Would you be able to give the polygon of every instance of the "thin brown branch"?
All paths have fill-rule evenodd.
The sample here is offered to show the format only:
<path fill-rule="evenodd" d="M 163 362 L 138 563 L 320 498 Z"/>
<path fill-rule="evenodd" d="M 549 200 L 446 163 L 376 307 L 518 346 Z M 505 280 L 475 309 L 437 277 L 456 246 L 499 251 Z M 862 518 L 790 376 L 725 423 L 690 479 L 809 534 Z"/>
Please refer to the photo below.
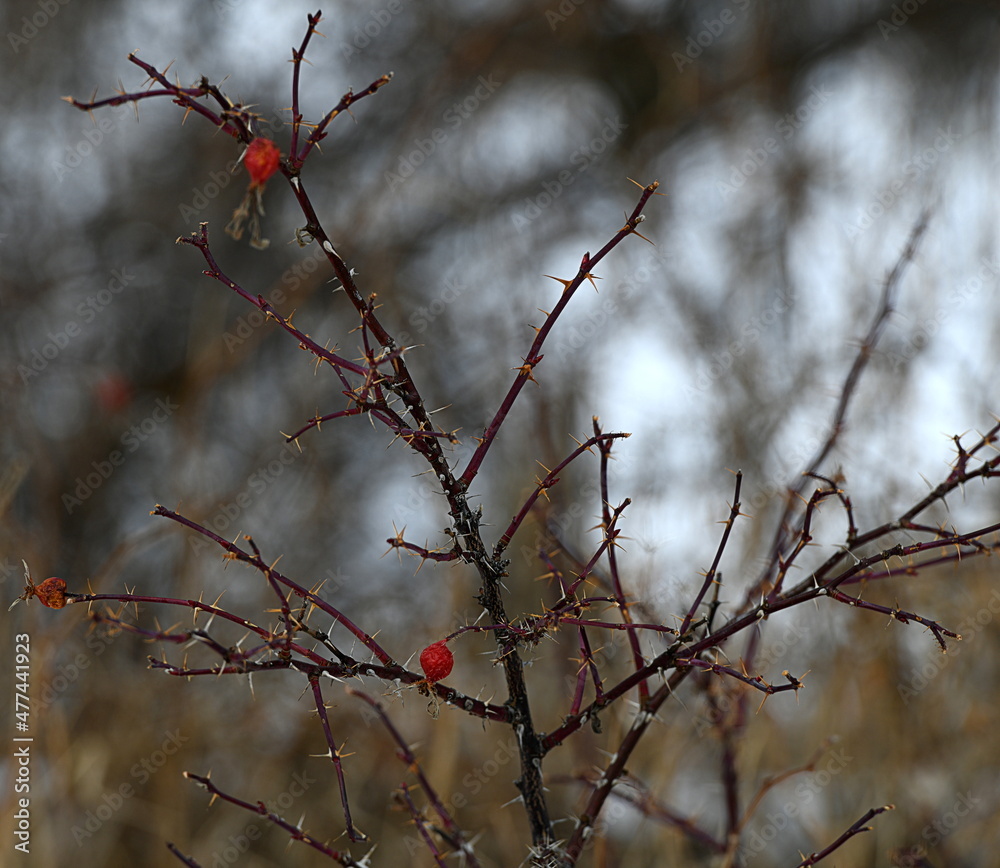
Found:
<path fill-rule="evenodd" d="M 229 794 L 217 787 L 209 775 L 203 776 L 184 771 L 184 777 L 200 785 L 212 795 L 213 801 L 217 798 L 239 807 L 244 810 L 264 818 L 269 822 L 285 831 L 293 841 L 300 841 L 322 854 L 348 868 L 365 868 L 367 861 L 358 862 L 347 852 L 333 849 L 296 825 L 285 820 L 280 816 L 269 810 L 263 802 L 250 803 Z"/>
<path fill-rule="evenodd" d="M 851 838 L 864 832 L 871 831 L 872 827 L 867 823 L 875 817 L 890 810 L 894 810 L 895 806 L 890 804 L 884 806 L 873 808 L 853 824 L 830 845 L 821 851 L 809 855 L 798 864 L 795 868 L 807 868 L 817 864 L 838 849 Z"/>

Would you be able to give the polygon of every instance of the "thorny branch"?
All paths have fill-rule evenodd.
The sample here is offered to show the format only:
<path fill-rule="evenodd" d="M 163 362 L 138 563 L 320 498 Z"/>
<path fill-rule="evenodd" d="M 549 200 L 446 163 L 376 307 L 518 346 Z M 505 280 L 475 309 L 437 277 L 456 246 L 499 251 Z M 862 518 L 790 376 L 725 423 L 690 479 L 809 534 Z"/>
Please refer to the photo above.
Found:
<path fill-rule="evenodd" d="M 292 146 L 280 167 L 306 219 L 301 236 L 319 244 L 344 291 L 361 317 L 365 342 L 370 333 L 380 349 L 366 353 L 367 367 L 347 360 L 314 341 L 259 295 L 249 292 L 224 273 L 211 251 L 206 224 L 184 242 L 197 248 L 208 263 L 206 274 L 231 289 L 296 338 L 301 347 L 333 367 L 347 396 L 359 410 L 380 421 L 427 460 L 447 500 L 456 531 L 454 553 L 440 559 L 459 557 L 476 568 L 480 578 L 479 600 L 493 623 L 507 682 L 509 718 L 518 740 L 522 772 L 518 782 L 531 825 L 533 842 L 540 852 L 550 848 L 554 841 L 542 784 L 540 737 L 536 734 L 516 634 L 509 631 L 501 584 L 507 563 L 500 557 L 507 540 L 502 540 L 491 555 L 480 533 L 479 516 L 470 509 L 465 495 L 521 390 L 543 358 L 541 347 L 580 284 L 594 280 L 592 269 L 629 235 L 636 234 L 644 206 L 659 186 L 655 182 L 643 188 L 641 198 L 618 233 L 593 257 L 585 253 L 576 277 L 561 281 L 565 291 L 539 331 L 510 389 L 461 478 L 453 474 L 438 437 L 429 436 L 434 430 L 419 391 L 405 364 L 403 351 L 377 317 L 374 297 L 365 298 L 355 284 L 353 273 L 336 249 L 320 221 L 301 176 L 303 164 L 334 118 L 363 97 L 374 93 L 390 81 L 384 75 L 359 94 L 348 93 L 313 129 L 301 147 L 298 139 L 304 123 L 299 96 L 301 63 L 321 17 L 309 15 L 309 29 L 298 50 L 293 50 L 292 113 Z M 84 102 L 71 99 L 73 105 L 85 111 L 162 96 L 170 97 L 188 112 L 196 112 L 246 145 L 255 134 L 255 116 L 246 107 L 229 102 L 220 89 L 203 80 L 195 89 L 171 84 L 165 75 L 133 55 L 131 59 L 161 88 L 133 93 L 122 92 L 107 100 Z M 347 627 L 384 665 L 391 665 L 391 656 L 371 636 L 314 594 L 263 564 L 258 554 L 249 554 L 176 513 L 157 506 L 156 512 L 212 538 L 227 551 L 227 556 L 250 564 L 264 572 L 268 580 L 290 589 Z M 399 398 L 414 423 L 408 425 L 390 405 L 390 398 Z M 353 387 L 347 375 L 361 376 L 363 385 Z M 556 482 L 554 476 L 538 489 L 538 493 Z M 215 110 L 199 100 L 205 98 L 215 102 Z M 516 517 L 511 532 L 520 524 Z"/>
<path fill-rule="evenodd" d="M 897 520 L 863 532 L 856 527 L 853 507 L 840 482 L 821 474 L 846 425 L 849 408 L 930 219 L 925 211 L 885 281 L 877 310 L 842 386 L 826 439 L 790 492 L 765 564 L 742 602 L 719 626 L 721 565 L 740 512 L 742 474 L 738 472 L 730 512 L 712 562 L 675 627 L 634 617 L 618 560 L 619 523 L 629 500 L 612 507 L 607 469 L 615 443 L 628 434 L 602 432 L 595 416 L 592 435 L 542 477 L 491 548 L 483 540 L 480 511 L 470 509 L 467 496 L 515 403 L 544 360 L 544 343 L 580 286 L 596 281 L 595 267 L 643 223 L 645 207 L 660 185 L 648 183 L 622 226 L 596 254 L 585 253 L 574 276 L 555 279 L 563 289 L 525 353 L 511 383 L 463 470 L 452 469 L 444 445 L 457 442 L 456 433 L 435 429 L 401 347 L 379 317 L 376 296 L 362 294 L 351 269 L 320 222 L 301 172 L 337 117 L 390 82 L 385 74 L 357 93 L 349 91 L 316 123 L 306 123 L 300 100 L 301 66 L 322 16 L 309 14 L 307 33 L 292 54 L 290 148 L 279 168 L 305 218 L 297 237 L 318 244 L 361 322 L 362 361 L 350 360 L 314 340 L 268 302 L 227 275 L 211 251 L 207 223 L 180 242 L 197 248 L 207 264 L 205 273 L 253 305 L 335 373 L 349 406 L 313 417 L 287 438 L 292 441 L 326 421 L 363 414 L 378 422 L 427 462 L 448 505 L 450 544 L 418 546 L 397 535 L 388 542 L 425 560 L 470 564 L 476 571 L 486 623 L 462 626 L 449 639 L 467 632 L 491 632 L 505 677 L 508 699 L 501 705 L 486 703 L 405 669 L 371 633 L 320 596 L 318 588 L 305 588 L 266 563 L 250 536 L 245 548 L 160 505 L 153 511 L 220 545 L 227 560 L 241 561 L 259 572 L 278 599 L 277 624 L 265 628 L 214 603 L 132 594 L 66 594 L 65 603 L 118 601 L 118 612 L 90 612 L 93 621 L 161 643 L 203 648 L 219 657 L 215 666 L 188 666 L 150 657 L 151 666 L 176 676 L 268 673 L 292 669 L 307 679 L 337 779 L 348 837 L 357 843 L 366 837 L 353 825 L 341 752 L 324 698 L 322 679 L 376 678 L 396 687 L 412 686 L 474 716 L 511 726 L 518 743 L 520 778 L 516 781 L 530 826 L 533 865 L 576 865 L 609 796 L 620 797 L 717 853 L 729 853 L 765 789 L 745 808 L 739 804 L 735 730 L 723 731 L 727 842 L 658 803 L 645 785 L 626 771 L 626 764 L 670 696 L 691 676 L 739 691 L 741 707 L 752 690 L 763 698 L 803 688 L 802 677 L 783 672 L 784 684 L 771 684 L 752 670 L 761 625 L 772 614 L 820 597 L 926 627 L 944 650 L 957 633 L 917 613 L 871 603 L 843 589 L 975 555 L 990 555 L 1000 544 L 985 539 L 1000 530 L 1000 523 L 963 533 L 914 520 L 967 481 L 998 476 L 1000 423 L 967 448 L 955 437 L 957 456 L 949 476 Z M 526 520 L 557 485 L 566 465 L 595 448 L 599 454 L 601 540 L 589 556 L 572 557 L 564 543 L 557 546 L 573 565 L 573 575 L 558 566 L 554 552 L 539 552 L 558 595 L 541 613 L 510 617 L 506 610 L 507 548 Z M 598 715 L 634 691 L 639 707 L 600 774 L 574 777 L 589 788 L 586 802 L 566 840 L 556 842 L 544 786 L 543 759 L 589 722 L 599 731 Z M 83 111 L 138 102 L 164 96 L 246 145 L 258 134 L 258 117 L 203 78 L 195 87 L 183 87 L 133 54 L 128 59 L 147 74 L 150 88 L 93 101 L 66 100 Z M 385 727 L 440 823 L 428 821 L 405 782 L 399 795 L 436 863 L 455 853 L 473 867 L 479 864 L 473 849 L 380 701 L 350 686 L 347 691 L 369 705 Z M 562 722 L 549 733 L 538 731 L 524 668 L 529 650 L 564 627 L 571 627 L 580 665 Z M 794 587 L 786 587 L 787 576 L 813 538 L 814 518 L 827 501 L 841 505 L 848 522 L 845 545 Z M 255 813 L 342 865 L 362 865 L 271 812 L 222 792 L 209 778 L 187 773 L 216 798 Z M 124 606 L 144 603 L 191 608 L 194 629 L 149 630 L 123 621 Z M 621 677 L 597 664 L 592 633 L 627 634 L 631 671 Z M 318 611 L 346 630 L 365 651 L 364 661 L 340 647 L 308 618 Z M 806 858 L 800 866 L 813 865 L 868 827 L 863 824 L 892 806 L 873 808 L 825 849 Z M 245 629 L 256 645 L 226 645 L 210 631 L 215 618 Z M 735 665 L 722 650 L 732 637 L 750 631 L 749 651 Z M 929 539 L 871 547 L 902 532 Z M 198 865 L 171 844 L 169 849 L 185 864 Z M 24 597 L 44 595 L 29 581 Z M 598 582 L 604 593 L 589 593 L 584 586 Z M 208 615 L 208 627 L 197 626 L 198 615 Z M 820 483 L 807 499 L 810 479 Z M 603 606 L 613 617 L 593 612 Z"/>
<path fill-rule="evenodd" d="M 367 860 L 359 863 L 352 858 L 350 853 L 334 850 L 296 824 L 291 823 L 269 809 L 263 802 L 251 803 L 231 795 L 219 788 L 208 775 L 204 776 L 185 771 L 184 776 L 198 784 L 210 793 L 213 801 L 220 799 L 261 817 L 285 831 L 289 836 L 290 840 L 302 842 L 330 859 L 350 868 L 362 868 Z"/>

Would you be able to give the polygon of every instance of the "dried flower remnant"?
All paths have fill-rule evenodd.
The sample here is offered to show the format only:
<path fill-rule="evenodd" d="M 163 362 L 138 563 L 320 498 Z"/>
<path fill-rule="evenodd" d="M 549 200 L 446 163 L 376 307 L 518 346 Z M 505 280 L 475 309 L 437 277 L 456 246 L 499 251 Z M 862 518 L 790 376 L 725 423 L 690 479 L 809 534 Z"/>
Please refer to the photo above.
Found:
<path fill-rule="evenodd" d="M 265 184 L 278 169 L 280 164 L 280 151 L 273 141 L 260 137 L 251 141 L 244 153 L 242 160 L 250 177 L 250 184 L 245 195 L 238 208 L 234 211 L 230 222 L 226 228 L 226 233 L 238 241 L 242 236 L 245 224 L 249 223 L 251 235 L 250 245 L 257 249 L 262 250 L 268 247 L 269 241 L 261 237 L 260 219 L 264 214 L 262 196 Z"/>

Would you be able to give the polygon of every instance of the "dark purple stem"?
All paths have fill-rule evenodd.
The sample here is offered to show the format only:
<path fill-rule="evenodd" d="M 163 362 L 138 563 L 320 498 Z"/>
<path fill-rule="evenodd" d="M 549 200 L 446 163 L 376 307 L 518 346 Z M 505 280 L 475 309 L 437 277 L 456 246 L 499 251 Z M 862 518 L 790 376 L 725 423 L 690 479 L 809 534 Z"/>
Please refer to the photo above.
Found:
<path fill-rule="evenodd" d="M 539 329 L 508 392 L 460 478 L 461 482 L 466 489 L 475 478 L 501 427 L 519 394 L 529 380 L 534 380 L 533 370 L 542 360 L 541 350 L 545 340 L 580 285 L 586 280 L 593 280 L 591 269 L 629 235 L 638 234 L 637 227 L 643 221 L 642 212 L 650 197 L 656 193 L 659 183 L 655 181 L 644 187 L 639 201 L 623 227 L 595 256 L 585 254 L 575 277 L 570 280 L 554 278 L 565 287 L 560 298 Z"/>

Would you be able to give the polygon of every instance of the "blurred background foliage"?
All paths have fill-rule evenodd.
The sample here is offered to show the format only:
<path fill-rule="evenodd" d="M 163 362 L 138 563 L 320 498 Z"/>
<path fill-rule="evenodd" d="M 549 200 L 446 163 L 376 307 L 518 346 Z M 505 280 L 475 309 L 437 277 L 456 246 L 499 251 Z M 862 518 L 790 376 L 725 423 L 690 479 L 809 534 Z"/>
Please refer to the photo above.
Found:
<path fill-rule="evenodd" d="M 672 624 L 711 559 L 737 467 L 746 473 L 743 519 L 723 563 L 727 601 L 755 576 L 785 490 L 822 439 L 858 340 L 873 315 L 881 283 L 925 207 L 932 221 L 827 471 L 842 474 L 862 528 L 891 519 L 946 474 L 955 434 L 987 429 L 998 406 L 998 5 L 994 2 L 646 2 L 642 0 L 508 0 L 420 3 L 393 1 L 329 5 L 302 76 L 307 120 L 391 69 L 393 82 L 337 121 L 302 175 L 329 233 L 399 339 L 436 420 L 463 436 L 454 461 L 462 467 L 560 286 L 543 275 L 568 277 L 618 229 L 640 192 L 627 179 L 662 182 L 641 239 L 630 239 L 598 269 L 600 293 L 582 292 L 554 333 L 533 386 L 512 415 L 474 490 L 497 536 L 528 491 L 539 466 L 558 463 L 599 414 L 606 429 L 634 432 L 617 450 L 612 499 L 634 498 L 625 520 L 627 583 L 651 615 Z M 37 578 L 61 574 L 73 588 L 215 598 L 251 618 L 273 602 L 257 577 L 148 511 L 163 502 L 230 538 L 248 532 L 288 576 L 315 583 L 401 660 L 478 614 L 469 572 L 381 556 L 397 528 L 414 542 L 442 543 L 447 514 L 418 460 L 361 419 L 330 424 L 287 447 L 280 435 L 344 404 L 336 381 L 223 287 L 201 276 L 201 257 L 173 241 L 207 220 L 220 265 L 319 339 L 356 354 L 355 316 L 313 248 L 294 243 L 301 216 L 281 182 L 266 190 L 265 253 L 222 233 L 246 186 L 234 141 L 164 101 L 84 115 L 58 100 L 144 87 L 129 51 L 191 85 L 203 75 L 255 109 L 286 148 L 291 52 L 315 6 L 222 0 L 155 4 L 7 1 L 3 10 L 6 123 L 0 126 L 0 353 L 3 359 L 0 572 L 5 601 L 21 592 L 23 557 Z M 764 628 L 768 679 L 812 670 L 800 699 L 778 696 L 745 720 L 738 764 L 746 800 L 766 776 L 805 764 L 829 736 L 841 739 L 808 771 L 774 789 L 746 828 L 745 865 L 785 865 L 828 844 L 871 805 L 897 804 L 830 864 L 879 864 L 921 845 L 934 865 L 979 865 L 999 844 L 997 774 L 995 568 L 982 561 L 865 592 L 953 626 L 972 618 L 958 656 L 942 657 L 923 631 L 826 605 L 776 616 Z M 5 618 L 5 648 L 27 631 L 33 647 L 33 860 L 44 865 L 178 865 L 161 843 L 171 839 L 206 865 L 314 865 L 320 858 L 235 809 L 208 802 L 179 772 L 211 772 L 231 793 L 276 804 L 321 837 L 341 827 L 333 777 L 300 684 L 279 677 L 188 683 L 145 671 L 145 656 L 183 653 L 86 630 L 82 611 L 52 612 L 33 602 Z M 489 864 L 517 865 L 526 831 L 513 799 L 506 733 L 444 709 L 436 721 L 412 692 L 391 705 L 443 794 L 470 802 L 457 814 Z M 688 687 L 631 769 L 659 800 L 718 834 L 724 810 L 705 693 Z M 347 697 L 330 689 L 359 825 L 379 841 L 378 864 L 432 863 L 390 793 L 406 775 L 385 734 Z M 586 865 L 715 864 L 677 831 L 615 801 Z M 599 509 L 595 462 L 578 464 L 552 493 L 551 517 L 578 551 L 594 550 Z M 590 771 L 604 742 L 589 734 L 552 755 L 550 792 L 556 816 L 580 809 L 580 788 L 564 780 Z M 541 523 L 514 539 L 508 612 L 539 609 Z M 574 667 L 542 645 L 532 674 L 541 729 L 557 725 Z M 485 637 L 461 640 L 455 686 L 502 697 Z M 967 530 L 994 522 L 998 497 L 985 485 L 931 517 Z M 843 539 L 842 517 L 830 510 L 815 558 Z M 182 614 L 145 607 L 139 621 L 166 627 Z M 8 840 L 14 789 L 4 760 L 4 840 Z M 606 733 L 622 732 L 628 717 L 608 714 Z"/>

